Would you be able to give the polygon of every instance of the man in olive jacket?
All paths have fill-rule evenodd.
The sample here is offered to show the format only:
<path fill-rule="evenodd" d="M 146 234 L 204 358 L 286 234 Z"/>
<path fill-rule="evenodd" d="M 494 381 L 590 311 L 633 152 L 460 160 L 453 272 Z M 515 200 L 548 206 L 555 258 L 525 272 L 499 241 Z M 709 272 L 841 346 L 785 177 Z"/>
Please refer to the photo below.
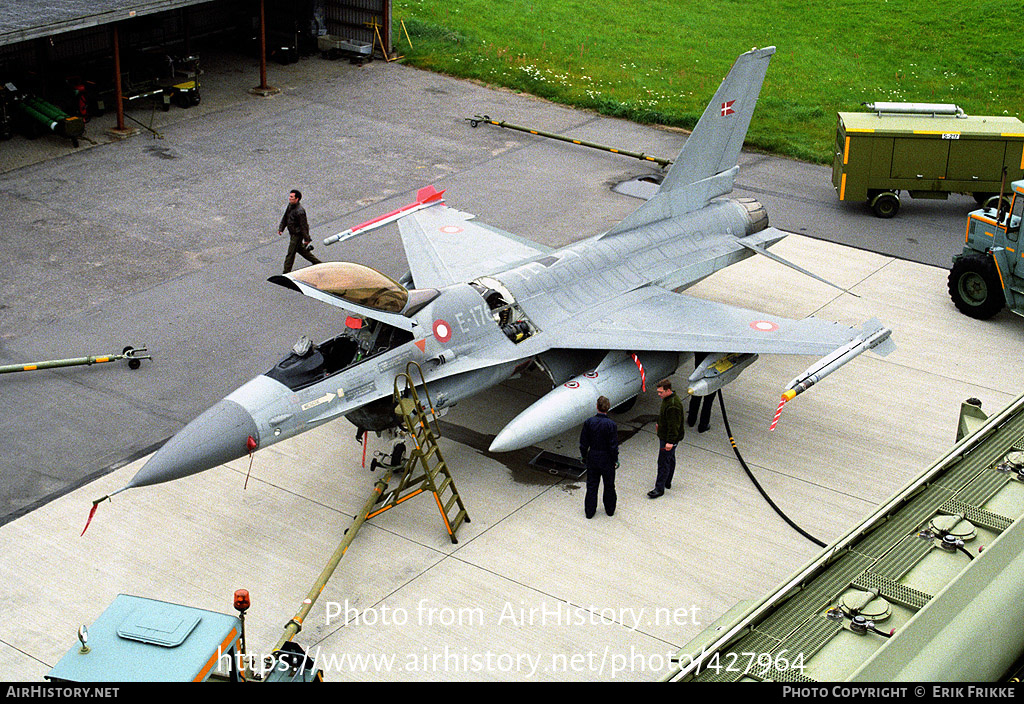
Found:
<path fill-rule="evenodd" d="M 673 391 L 669 380 L 665 379 L 657 383 L 657 392 L 662 401 L 657 428 L 657 434 L 660 442 L 659 448 L 657 476 L 655 488 L 647 494 L 652 499 L 662 496 L 665 489 L 670 489 L 675 469 L 675 448 L 679 441 L 683 439 L 685 430 L 684 419 L 685 414 L 683 402 Z"/>
<path fill-rule="evenodd" d="M 312 264 L 320 264 L 320 260 L 312 254 L 311 240 L 305 211 L 300 202 L 302 195 L 296 188 L 289 192 L 288 205 L 280 223 L 278 232 L 279 236 L 287 229 L 289 233 L 290 241 L 283 268 L 283 273 L 288 273 L 292 270 L 296 254 L 300 255 L 306 259 Z"/>

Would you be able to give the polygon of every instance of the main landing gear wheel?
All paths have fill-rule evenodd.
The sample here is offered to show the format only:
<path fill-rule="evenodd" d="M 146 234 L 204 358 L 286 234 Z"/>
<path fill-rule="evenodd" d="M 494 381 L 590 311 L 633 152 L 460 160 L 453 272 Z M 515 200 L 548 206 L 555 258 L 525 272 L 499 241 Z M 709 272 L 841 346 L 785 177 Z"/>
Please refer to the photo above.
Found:
<path fill-rule="evenodd" d="M 980 320 L 986 320 L 992 317 L 1004 307 L 1005 301 L 997 270 L 991 258 L 979 255 L 972 255 L 959 258 L 951 268 L 948 280 L 949 293 L 958 310 L 968 316 Z"/>

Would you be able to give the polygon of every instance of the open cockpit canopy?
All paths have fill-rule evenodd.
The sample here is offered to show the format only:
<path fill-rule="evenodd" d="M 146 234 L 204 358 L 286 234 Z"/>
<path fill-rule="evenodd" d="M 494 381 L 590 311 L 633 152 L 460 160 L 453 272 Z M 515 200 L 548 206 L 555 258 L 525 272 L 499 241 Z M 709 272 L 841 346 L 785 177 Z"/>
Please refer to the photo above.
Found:
<path fill-rule="evenodd" d="M 396 281 L 376 270 L 364 265 L 348 262 L 328 262 L 318 265 L 305 268 L 291 273 L 291 278 L 325 293 L 338 297 L 345 301 L 384 312 L 402 313 L 409 300 L 409 291 Z"/>
<path fill-rule="evenodd" d="M 286 274 L 271 276 L 270 281 L 356 314 L 369 317 L 406 330 L 411 330 L 411 317 L 439 295 L 438 289 L 408 289 L 386 275 L 370 267 L 350 262 L 327 262 L 308 267 Z"/>

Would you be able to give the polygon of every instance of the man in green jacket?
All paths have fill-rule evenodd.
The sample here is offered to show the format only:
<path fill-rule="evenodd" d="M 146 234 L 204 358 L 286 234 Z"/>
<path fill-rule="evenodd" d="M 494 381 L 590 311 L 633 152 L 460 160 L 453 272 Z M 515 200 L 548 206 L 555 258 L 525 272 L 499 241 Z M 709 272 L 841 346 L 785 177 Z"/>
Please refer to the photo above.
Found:
<path fill-rule="evenodd" d="M 302 195 L 298 189 L 292 189 L 288 196 L 288 205 L 280 223 L 278 232 L 279 236 L 287 229 L 289 233 L 290 241 L 283 268 L 283 273 L 288 273 L 292 270 L 296 254 L 300 255 L 306 259 L 312 264 L 320 264 L 320 260 L 312 254 L 311 240 L 306 213 L 300 202 Z"/>
<path fill-rule="evenodd" d="M 682 400 L 673 392 L 670 380 L 666 379 L 657 383 L 657 392 L 662 401 L 657 428 L 657 434 L 660 442 L 659 449 L 657 476 L 655 488 L 647 494 L 653 499 L 663 496 L 664 490 L 670 488 L 675 469 L 675 448 L 679 441 L 683 439 L 685 430 L 684 421 L 684 406 Z"/>

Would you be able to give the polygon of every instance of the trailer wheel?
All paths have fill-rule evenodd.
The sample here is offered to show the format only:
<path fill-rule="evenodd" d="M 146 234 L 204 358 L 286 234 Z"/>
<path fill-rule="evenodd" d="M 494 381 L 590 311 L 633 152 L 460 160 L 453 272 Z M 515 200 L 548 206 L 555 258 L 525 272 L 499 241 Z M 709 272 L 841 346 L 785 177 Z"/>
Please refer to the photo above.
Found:
<path fill-rule="evenodd" d="M 899 210 L 900 202 L 897 194 L 890 191 L 879 193 L 871 202 L 871 207 L 875 215 L 880 218 L 891 218 L 895 216 Z"/>
<path fill-rule="evenodd" d="M 1005 300 L 994 263 L 988 256 L 976 254 L 958 258 L 951 268 L 948 280 L 949 293 L 957 309 L 969 317 L 981 320 L 986 320 L 992 317 L 1004 307 Z"/>
<path fill-rule="evenodd" d="M 986 199 L 983 206 L 986 209 L 997 210 L 1000 206 L 1000 196 L 995 194 Z M 1008 212 L 1010 208 L 1010 200 L 1008 196 L 1004 195 L 1002 198 L 1002 206 L 1004 211 Z"/>

